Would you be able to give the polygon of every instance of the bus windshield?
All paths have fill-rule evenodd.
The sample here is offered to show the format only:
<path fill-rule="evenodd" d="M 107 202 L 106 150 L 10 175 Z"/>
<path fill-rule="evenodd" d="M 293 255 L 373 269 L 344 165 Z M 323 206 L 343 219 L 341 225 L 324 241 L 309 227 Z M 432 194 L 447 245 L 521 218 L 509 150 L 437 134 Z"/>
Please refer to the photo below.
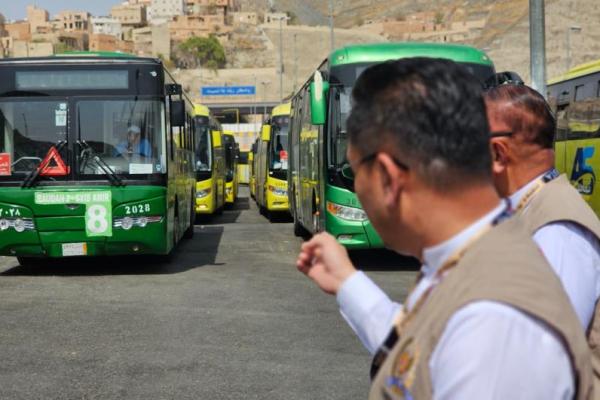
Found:
<path fill-rule="evenodd" d="M 162 173 L 166 173 L 164 109 L 163 104 L 160 100 L 132 100 L 81 100 L 77 104 L 78 139 L 87 143 L 86 147 L 80 146 L 77 153 L 78 169 L 79 174 L 86 175 L 97 175 L 104 174 L 103 170 L 96 163 L 90 162 L 94 155 L 99 156 L 116 174 L 128 174 L 132 175 Z"/>
<path fill-rule="evenodd" d="M 52 147 L 57 147 L 60 142 L 67 140 L 67 100 L 45 100 L 27 99 L 27 101 L 0 101 L 0 180 L 21 180 L 37 168 L 49 152 Z M 60 154 L 64 161 L 67 162 L 65 147 Z"/>
<path fill-rule="evenodd" d="M 195 151 L 196 157 L 196 172 L 210 172 L 212 168 L 211 136 L 208 117 L 196 117 L 195 122 L 195 127 L 196 147 Z"/>
<path fill-rule="evenodd" d="M 289 116 L 274 116 L 271 123 L 272 129 L 272 139 L 269 144 L 270 150 L 270 170 L 275 171 L 287 171 L 288 167 L 288 156 L 287 152 L 288 146 Z"/>

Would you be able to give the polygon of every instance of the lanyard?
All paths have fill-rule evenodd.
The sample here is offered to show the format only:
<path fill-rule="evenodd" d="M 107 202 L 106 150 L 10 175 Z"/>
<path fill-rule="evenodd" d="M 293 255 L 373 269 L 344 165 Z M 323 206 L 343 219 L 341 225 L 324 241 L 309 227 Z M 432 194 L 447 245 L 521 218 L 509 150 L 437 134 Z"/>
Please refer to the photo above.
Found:
<path fill-rule="evenodd" d="M 495 226 L 504 220 L 510 217 L 513 212 L 507 199 L 504 210 L 489 223 L 483 227 L 470 238 L 467 243 L 454 252 L 435 273 L 433 282 L 420 297 L 409 311 L 405 302 L 394 325 L 384 342 L 378 350 L 372 361 L 370 373 L 371 379 L 374 379 L 376 375 L 397 342 L 402 332 L 406 327 L 414 318 L 426 302 L 436 286 L 440 284 L 448 272 L 457 265 L 469 248 Z M 423 274 L 420 274 L 406 299 L 408 299 L 414 291 Z"/>
<path fill-rule="evenodd" d="M 536 180 L 533 185 L 525 194 L 521 199 L 519 203 L 515 209 L 515 212 L 521 212 L 530 202 L 534 196 L 536 194 L 543 188 L 545 184 L 557 178 L 561 174 L 555 169 L 557 168 L 552 168 L 541 177 Z"/>

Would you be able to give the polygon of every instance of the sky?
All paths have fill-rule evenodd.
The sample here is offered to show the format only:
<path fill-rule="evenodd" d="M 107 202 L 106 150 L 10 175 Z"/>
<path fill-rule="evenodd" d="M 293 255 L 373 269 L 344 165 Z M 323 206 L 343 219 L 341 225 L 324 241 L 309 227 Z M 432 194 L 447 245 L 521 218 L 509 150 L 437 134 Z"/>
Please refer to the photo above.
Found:
<path fill-rule="evenodd" d="M 0 0 L 0 13 L 4 15 L 9 20 L 17 20 L 26 18 L 26 5 L 33 4 L 38 7 L 46 9 L 50 14 L 51 18 L 59 12 L 63 10 L 87 11 L 96 16 L 108 15 L 112 6 L 122 3 L 124 0 Z"/>

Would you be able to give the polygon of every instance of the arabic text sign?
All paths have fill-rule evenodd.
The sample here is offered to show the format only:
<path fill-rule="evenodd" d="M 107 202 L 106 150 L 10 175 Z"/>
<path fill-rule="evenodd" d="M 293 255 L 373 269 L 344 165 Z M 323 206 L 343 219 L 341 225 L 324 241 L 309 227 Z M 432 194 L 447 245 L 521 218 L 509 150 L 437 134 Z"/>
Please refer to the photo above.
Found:
<path fill-rule="evenodd" d="M 201 92 L 202 96 L 239 96 L 254 95 L 256 94 L 256 90 L 255 86 L 225 86 L 221 87 L 215 86 L 209 87 L 202 87 Z"/>

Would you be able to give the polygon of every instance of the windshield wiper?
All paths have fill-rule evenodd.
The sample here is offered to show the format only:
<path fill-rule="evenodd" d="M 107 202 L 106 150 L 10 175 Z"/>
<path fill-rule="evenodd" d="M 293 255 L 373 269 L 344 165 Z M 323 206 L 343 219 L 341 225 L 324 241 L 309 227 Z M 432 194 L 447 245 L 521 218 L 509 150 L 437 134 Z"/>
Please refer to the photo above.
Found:
<path fill-rule="evenodd" d="M 34 171 L 33 169 L 25 178 L 21 186 L 23 188 L 28 188 L 32 186 L 40 175 L 43 168 L 41 168 L 43 160 Z M 66 145 L 67 141 L 65 140 L 59 140 L 56 145 L 55 149 L 57 153 L 60 153 L 61 149 Z"/>
<path fill-rule="evenodd" d="M 108 178 L 111 183 L 116 186 L 126 186 L 123 182 L 113 170 L 94 150 L 85 140 L 77 140 L 76 142 L 82 149 L 80 157 L 83 161 L 82 162 L 83 167 L 80 170 L 81 173 L 84 169 L 88 161 L 92 161 Z"/>

